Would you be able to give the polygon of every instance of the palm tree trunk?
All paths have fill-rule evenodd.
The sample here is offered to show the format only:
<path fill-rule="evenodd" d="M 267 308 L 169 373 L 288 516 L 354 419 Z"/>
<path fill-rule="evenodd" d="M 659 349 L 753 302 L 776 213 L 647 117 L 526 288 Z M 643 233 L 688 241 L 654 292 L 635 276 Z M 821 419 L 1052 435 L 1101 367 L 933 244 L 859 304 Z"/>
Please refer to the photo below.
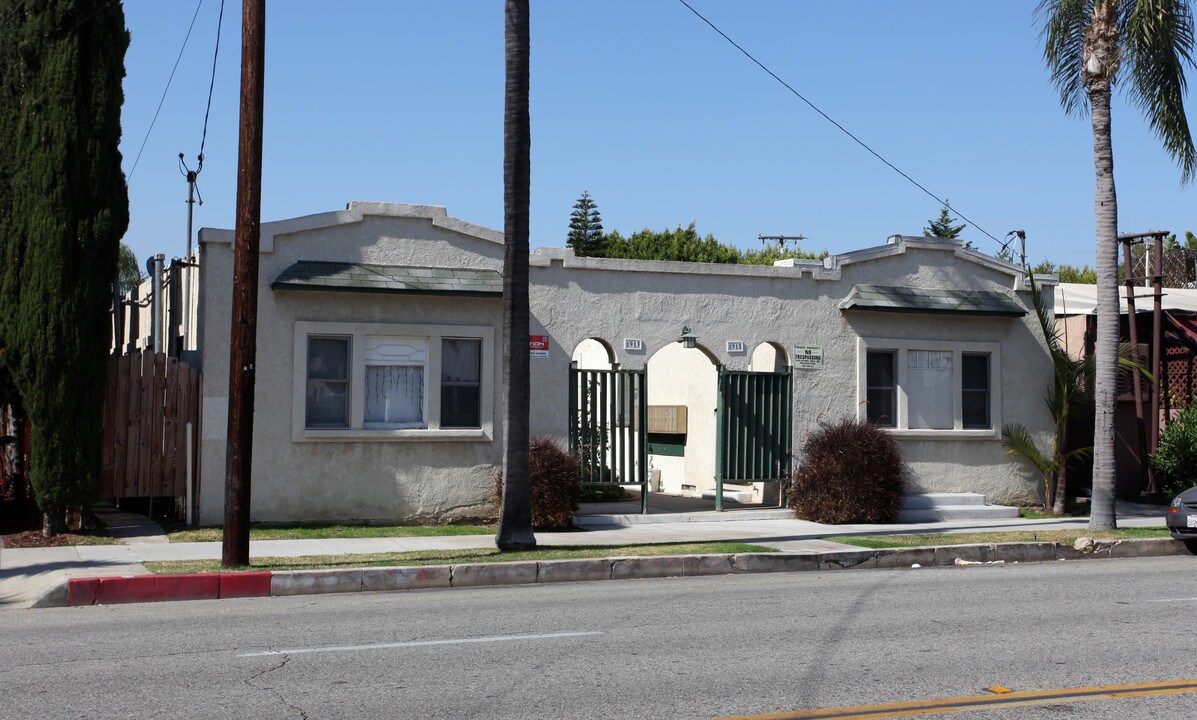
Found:
<path fill-rule="evenodd" d="M 1117 207 L 1113 165 L 1110 106 L 1111 89 L 1108 83 L 1091 85 L 1089 93 L 1091 107 L 1096 183 L 1095 201 L 1096 221 L 1097 335 L 1095 349 L 1095 419 L 1093 465 L 1093 487 L 1089 528 L 1094 531 L 1116 528 L 1115 499 L 1115 421 L 1120 319 L 1117 277 Z"/>
<path fill-rule="evenodd" d="M 1051 512 L 1056 515 L 1064 515 L 1066 508 L 1066 495 L 1067 469 L 1069 457 L 1067 440 L 1068 436 L 1068 426 L 1069 406 L 1065 404 L 1058 433 L 1056 454 L 1059 464 L 1055 482 L 1054 495 L 1052 503 Z"/>
<path fill-rule="evenodd" d="M 537 546 L 531 523 L 529 468 L 530 357 L 528 344 L 529 328 L 529 226 L 530 144 L 529 97 L 529 0 L 507 0 L 505 15 L 506 68 L 504 131 L 504 158 L 505 242 L 503 284 L 504 362 L 503 366 L 504 430 L 503 490 L 496 544 L 501 552 L 529 549 Z"/>

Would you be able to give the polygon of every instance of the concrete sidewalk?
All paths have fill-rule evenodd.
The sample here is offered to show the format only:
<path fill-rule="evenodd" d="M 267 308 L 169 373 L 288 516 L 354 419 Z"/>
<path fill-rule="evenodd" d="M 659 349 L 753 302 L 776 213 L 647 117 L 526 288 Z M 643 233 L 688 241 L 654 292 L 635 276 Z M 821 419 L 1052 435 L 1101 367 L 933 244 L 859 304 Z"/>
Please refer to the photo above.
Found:
<path fill-rule="evenodd" d="M 873 534 L 950 533 L 981 531 L 1085 529 L 1087 517 L 1037 520 L 965 520 L 928 523 L 872 525 L 825 525 L 793 519 L 698 521 L 674 524 L 655 523 L 580 532 L 536 533 L 540 546 L 605 545 L 715 541 L 740 541 L 773 547 L 784 552 L 815 555 L 860 548 L 834 542 L 834 536 Z M 68 578 L 145 575 L 144 561 L 220 559 L 221 543 L 169 543 L 147 523 L 124 540 L 124 544 L 0 550 L 0 609 L 23 608 Z M 251 542 L 251 557 L 287 557 L 495 547 L 493 535 L 257 541 Z M 1164 507 L 1118 502 L 1119 527 L 1163 527 Z"/>

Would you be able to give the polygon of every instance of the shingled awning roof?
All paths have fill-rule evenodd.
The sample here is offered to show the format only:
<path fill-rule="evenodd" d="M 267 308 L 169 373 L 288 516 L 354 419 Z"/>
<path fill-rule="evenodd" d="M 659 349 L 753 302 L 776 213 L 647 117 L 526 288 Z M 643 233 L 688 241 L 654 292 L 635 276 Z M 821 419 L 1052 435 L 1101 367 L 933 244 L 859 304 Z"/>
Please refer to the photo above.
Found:
<path fill-rule="evenodd" d="M 982 316 L 1017 317 L 1026 315 L 1026 310 L 1010 297 L 1000 292 L 972 290 L 931 289 L 857 284 L 839 306 L 844 310 L 863 310 L 879 312 L 915 313 L 924 314 L 948 314 Z"/>
<path fill-rule="evenodd" d="M 320 261 L 299 261 L 288 267 L 271 284 L 272 290 L 301 291 L 318 291 L 482 297 L 502 297 L 502 277 L 498 271 L 469 269 L 379 265 Z"/>

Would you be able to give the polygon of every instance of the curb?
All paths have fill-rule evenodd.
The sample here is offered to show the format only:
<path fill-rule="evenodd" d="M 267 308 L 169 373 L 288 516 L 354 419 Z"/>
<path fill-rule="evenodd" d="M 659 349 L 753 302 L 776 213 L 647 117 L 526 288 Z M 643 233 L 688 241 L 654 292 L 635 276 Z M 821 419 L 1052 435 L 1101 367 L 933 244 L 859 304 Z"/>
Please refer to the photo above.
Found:
<path fill-rule="evenodd" d="M 34 608 L 253 597 L 537 584 L 546 583 L 853 569 L 890 569 L 941 566 L 1190 555 L 1184 543 L 1167 537 L 1117 541 L 1097 540 L 1087 552 L 1049 542 L 958 545 L 915 548 L 869 549 L 823 553 L 751 553 L 704 555 L 640 556 L 542 561 L 525 561 L 434 566 L 374 567 L 342 569 L 134 576 L 67 579 L 33 603 Z"/>

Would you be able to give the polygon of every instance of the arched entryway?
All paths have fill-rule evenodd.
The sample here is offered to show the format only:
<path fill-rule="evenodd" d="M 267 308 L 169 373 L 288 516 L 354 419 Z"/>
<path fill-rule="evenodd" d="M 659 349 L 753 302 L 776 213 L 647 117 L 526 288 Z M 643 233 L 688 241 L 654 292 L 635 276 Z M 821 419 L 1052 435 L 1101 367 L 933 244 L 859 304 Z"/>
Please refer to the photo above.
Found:
<path fill-rule="evenodd" d="M 596 370 L 609 370 L 615 367 L 615 355 L 610 343 L 599 338 L 590 337 L 583 340 L 576 346 L 571 356 L 571 360 L 579 369 Z"/>
<path fill-rule="evenodd" d="M 648 444 L 650 468 L 650 485 L 653 491 L 680 496 L 701 497 L 703 492 L 714 488 L 715 453 L 715 418 L 718 365 L 714 355 L 700 344 L 687 349 L 682 342 L 673 342 L 659 349 L 648 359 Z"/>
<path fill-rule="evenodd" d="M 571 356 L 569 388 L 569 448 L 579 462 L 579 480 L 584 486 L 632 487 L 639 492 L 640 512 L 647 512 L 648 466 L 644 428 L 647 403 L 644 370 L 621 370 L 615 360 L 615 356 L 610 344 L 600 338 L 587 338 L 578 344 Z"/>
<path fill-rule="evenodd" d="M 749 369 L 755 372 L 781 372 L 789 368 L 789 359 L 783 347 L 778 343 L 767 341 L 759 344 L 752 352 Z"/>

